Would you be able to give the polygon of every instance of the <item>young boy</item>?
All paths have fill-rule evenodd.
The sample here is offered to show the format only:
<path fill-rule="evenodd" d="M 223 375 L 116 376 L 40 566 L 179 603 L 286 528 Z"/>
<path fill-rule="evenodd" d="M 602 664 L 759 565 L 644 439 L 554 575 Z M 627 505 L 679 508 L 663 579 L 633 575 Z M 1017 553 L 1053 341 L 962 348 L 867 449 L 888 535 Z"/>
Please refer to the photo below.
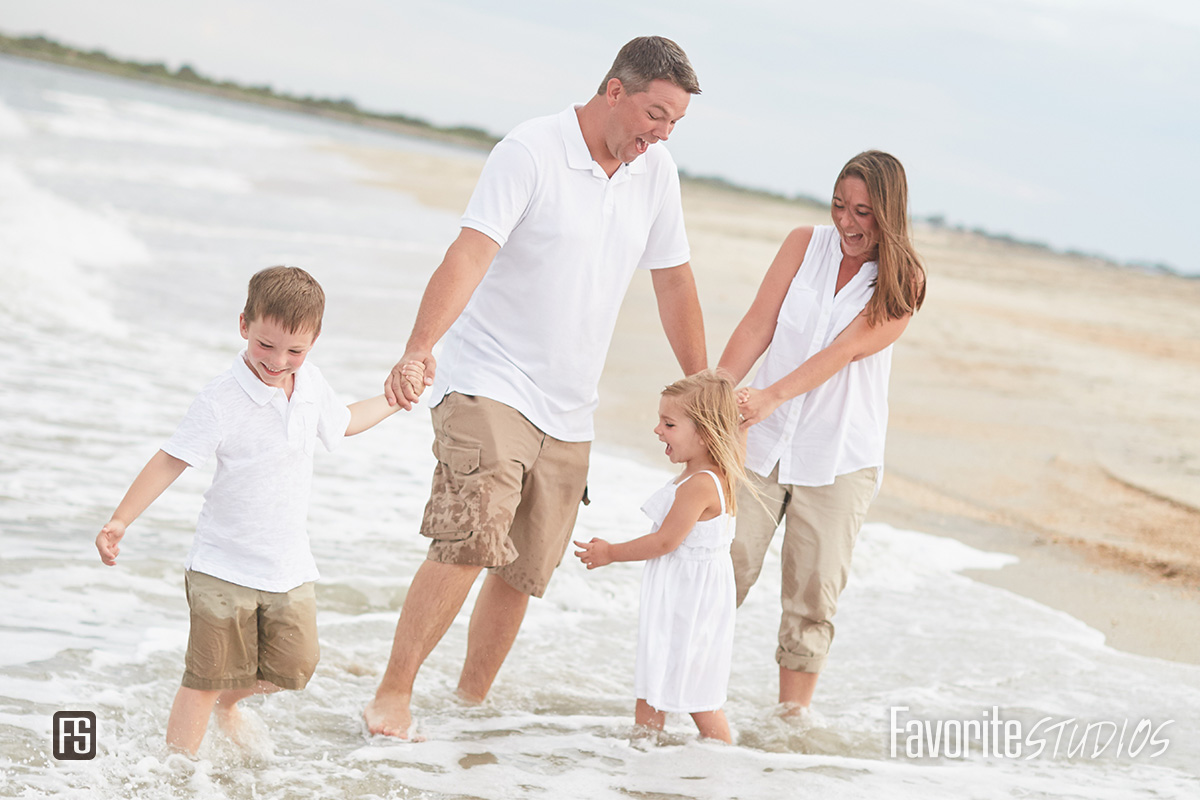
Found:
<path fill-rule="evenodd" d="M 185 565 L 185 583 L 190 611 L 190 632 L 182 683 L 171 710 L 166 736 L 169 747 L 195 755 L 215 708 L 220 726 L 237 742 L 240 719 L 237 702 L 255 694 L 305 687 L 319 659 L 314 584 L 319 575 L 309 546 L 306 521 L 316 439 L 331 450 L 342 437 L 365 431 L 399 409 L 381 396 L 342 406 L 318 370 L 304 361 L 320 332 L 325 296 L 318 282 L 300 268 L 271 267 L 252 276 L 239 330 L 248 344 L 230 368 L 201 391 L 174 435 L 142 470 L 95 541 L 103 563 L 114 566 L 126 528 L 189 466 L 200 466 L 215 452 L 218 461 Z M 418 394 L 425 381 L 422 363 L 405 364 L 402 375 Z"/>

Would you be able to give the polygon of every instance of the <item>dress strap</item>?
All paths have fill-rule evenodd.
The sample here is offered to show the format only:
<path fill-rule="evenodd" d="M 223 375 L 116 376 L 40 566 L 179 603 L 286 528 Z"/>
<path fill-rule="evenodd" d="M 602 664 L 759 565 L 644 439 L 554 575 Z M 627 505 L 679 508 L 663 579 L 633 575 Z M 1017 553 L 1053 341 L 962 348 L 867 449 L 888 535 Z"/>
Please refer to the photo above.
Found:
<path fill-rule="evenodd" d="M 726 506 L 724 493 L 722 483 L 718 476 L 713 472 L 709 470 L 702 470 L 694 474 L 707 474 L 712 477 L 717 487 L 720 503 L 720 514 L 726 514 Z M 688 478 L 689 481 L 694 475 Z"/>

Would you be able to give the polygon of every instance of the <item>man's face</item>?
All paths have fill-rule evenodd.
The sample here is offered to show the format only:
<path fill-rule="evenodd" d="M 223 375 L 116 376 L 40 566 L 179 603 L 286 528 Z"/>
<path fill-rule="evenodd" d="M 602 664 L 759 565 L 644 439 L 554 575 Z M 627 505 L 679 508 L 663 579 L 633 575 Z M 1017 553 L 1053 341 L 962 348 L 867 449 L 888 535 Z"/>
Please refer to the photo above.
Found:
<path fill-rule="evenodd" d="M 665 80 L 653 80 L 643 92 L 629 95 L 618 79 L 612 79 L 606 95 L 611 109 L 605 132 L 605 144 L 612 156 L 625 163 L 630 163 L 645 152 L 654 143 L 667 140 L 677 121 L 685 115 L 691 95 L 685 90 Z"/>

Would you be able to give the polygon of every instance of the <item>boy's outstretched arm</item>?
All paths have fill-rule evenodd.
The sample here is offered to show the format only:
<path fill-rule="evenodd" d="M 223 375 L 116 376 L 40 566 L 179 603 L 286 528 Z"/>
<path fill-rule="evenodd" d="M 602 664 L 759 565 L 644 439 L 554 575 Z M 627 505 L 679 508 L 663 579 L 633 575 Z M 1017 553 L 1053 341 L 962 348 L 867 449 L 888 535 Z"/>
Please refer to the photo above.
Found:
<path fill-rule="evenodd" d="M 159 450 L 149 461 L 133 482 L 107 524 L 102 529 L 95 540 L 102 562 L 110 566 L 114 565 L 120 549 L 119 544 L 125 533 L 126 527 L 139 517 L 160 494 L 177 479 L 188 466 L 186 462 Z"/>
<path fill-rule="evenodd" d="M 367 430 L 394 413 L 400 410 L 402 406 L 389 406 L 384 395 L 379 395 L 375 397 L 353 403 L 348 406 L 351 414 L 350 421 L 345 432 L 345 436 L 352 436 Z"/>
<path fill-rule="evenodd" d="M 351 413 L 351 419 L 345 432 L 345 436 L 352 436 L 368 429 L 402 408 L 401 405 L 390 406 L 385 394 L 376 397 L 354 403 L 348 406 Z M 408 393 L 414 398 L 419 397 L 425 387 L 425 372 L 423 363 L 414 361 L 403 364 L 401 371 L 402 379 Z"/>

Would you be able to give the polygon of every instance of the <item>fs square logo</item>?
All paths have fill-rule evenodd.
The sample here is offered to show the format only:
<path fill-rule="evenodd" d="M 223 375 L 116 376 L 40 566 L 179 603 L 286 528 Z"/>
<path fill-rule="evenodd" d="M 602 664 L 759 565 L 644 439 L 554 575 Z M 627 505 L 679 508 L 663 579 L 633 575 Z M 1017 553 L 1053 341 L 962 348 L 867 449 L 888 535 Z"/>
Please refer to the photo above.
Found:
<path fill-rule="evenodd" d="M 97 720 L 95 712 L 85 711 L 60 711 L 53 714 L 53 755 L 56 760 L 90 760 L 95 758 L 97 753 Z"/>

